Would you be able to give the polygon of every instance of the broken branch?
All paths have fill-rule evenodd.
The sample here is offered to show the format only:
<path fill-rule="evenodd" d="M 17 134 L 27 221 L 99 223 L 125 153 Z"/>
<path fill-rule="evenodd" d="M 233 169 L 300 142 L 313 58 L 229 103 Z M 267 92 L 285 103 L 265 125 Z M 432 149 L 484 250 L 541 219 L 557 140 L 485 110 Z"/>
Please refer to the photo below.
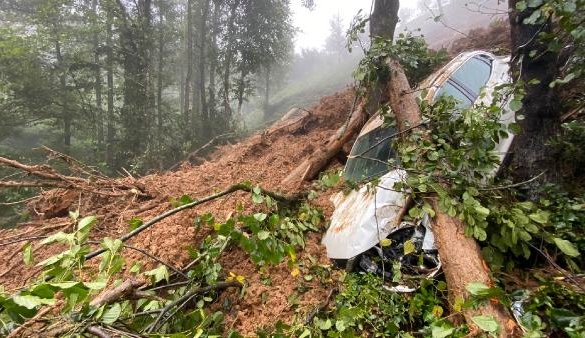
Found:
<path fill-rule="evenodd" d="M 184 210 L 192 208 L 196 206 L 222 197 L 238 191 L 252 192 L 253 188 L 246 184 L 236 184 L 216 194 L 208 196 L 200 200 L 196 200 L 192 202 L 170 210 L 152 219 L 119 239 L 123 242 L 125 242 L 162 220 Z M 304 195 L 298 194 L 289 197 L 273 192 L 261 189 L 262 193 L 280 202 L 291 203 L 299 200 Z M 85 258 L 87 260 L 91 259 L 105 252 L 107 249 L 99 249 L 86 255 Z"/>

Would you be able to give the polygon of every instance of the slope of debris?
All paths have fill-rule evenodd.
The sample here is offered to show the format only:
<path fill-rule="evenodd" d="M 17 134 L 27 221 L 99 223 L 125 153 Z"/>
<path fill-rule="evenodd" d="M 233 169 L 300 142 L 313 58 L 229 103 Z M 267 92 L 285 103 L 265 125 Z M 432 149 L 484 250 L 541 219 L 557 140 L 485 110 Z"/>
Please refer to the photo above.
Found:
<path fill-rule="evenodd" d="M 219 146 L 202 165 L 183 164 L 176 172 L 159 173 L 135 179 L 150 198 L 133 197 L 117 198 L 96 195 L 85 191 L 50 190 L 46 192 L 30 205 L 34 219 L 14 229 L 0 231 L 0 284 L 8 290 L 14 290 L 30 281 L 40 271 L 36 266 L 26 267 L 23 262 L 22 249 L 24 242 L 16 242 L 30 237 L 36 263 L 60 251 L 62 247 L 41 247 L 38 243 L 43 237 L 59 231 L 71 231 L 73 224 L 67 213 L 78 209 L 81 216 L 96 215 L 100 222 L 92 229 L 91 239 L 96 240 L 106 237 L 118 238 L 129 232 L 129 220 L 136 217 L 146 221 L 172 208 L 170 201 L 186 194 L 197 200 L 206 197 L 237 183 L 248 181 L 265 189 L 289 194 L 307 187 L 287 187 L 279 185 L 282 179 L 317 147 L 324 145 L 333 132 L 343 124 L 352 106 L 354 92 L 349 89 L 324 98 L 312 109 L 302 110 L 300 116 L 288 116 L 265 131 L 256 133 L 239 143 Z M 290 322 L 296 313 L 289 299 L 294 296 L 298 314 L 308 313 L 325 298 L 328 290 L 317 281 L 307 282 L 300 276 L 294 278 L 286 264 L 269 268 L 262 275 L 244 252 L 234 248 L 224 254 L 222 265 L 225 273 L 231 272 L 246 277 L 247 285 L 245 296 L 228 292 L 223 297 L 229 297 L 230 309 L 223 309 L 226 313 L 226 327 L 247 335 L 253 334 L 257 329 L 274 323 L 279 320 Z M 249 195 L 236 193 L 229 196 L 177 214 L 163 220 L 129 241 L 130 244 L 180 268 L 189 263 L 187 247 L 195 248 L 210 231 L 193 226 L 195 217 L 209 212 L 219 220 L 224 220 L 241 204 L 247 209 L 253 208 Z M 306 248 L 299 258 L 328 264 L 320 243 L 320 234 L 308 235 Z M 141 261 L 146 268 L 155 268 L 157 263 L 138 252 L 124 250 L 127 266 L 131 266 L 134 261 Z M 326 216 L 330 216 L 329 193 L 324 192 L 317 201 Z M 298 296 L 296 289 L 303 283 L 303 294 Z M 262 283 L 266 275 L 270 276 L 271 284 Z M 128 177 L 119 181 L 135 181 Z"/>

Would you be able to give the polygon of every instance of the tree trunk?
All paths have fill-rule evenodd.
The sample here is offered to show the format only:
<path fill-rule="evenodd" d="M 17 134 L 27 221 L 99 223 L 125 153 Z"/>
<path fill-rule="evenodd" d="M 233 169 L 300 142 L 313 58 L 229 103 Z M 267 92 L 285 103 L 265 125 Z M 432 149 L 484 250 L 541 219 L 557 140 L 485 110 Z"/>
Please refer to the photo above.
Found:
<path fill-rule="evenodd" d="M 374 10 L 370 19 L 370 36 L 373 43 L 376 37 L 388 40 L 393 40 L 396 26 L 398 21 L 399 0 L 375 0 Z M 374 83 L 368 94 L 368 112 L 371 116 L 379 109 L 380 103 L 386 100 L 383 96 L 383 89 L 386 84 L 380 83 Z"/>
<path fill-rule="evenodd" d="M 157 78 L 156 107 L 156 141 L 157 151 L 163 150 L 163 108 L 162 101 L 163 83 L 164 59 L 165 45 L 164 12 L 163 8 L 164 4 L 163 0 L 158 0 L 159 20 L 158 43 L 158 55 Z M 158 165 L 160 171 L 164 169 L 163 157 L 158 155 Z"/>
<path fill-rule="evenodd" d="M 488 269 L 482 257 L 480 248 L 475 239 L 464 235 L 464 226 L 457 218 L 451 217 L 442 211 L 439 207 L 435 196 L 430 196 L 436 216 L 432 221 L 432 228 L 448 287 L 450 303 L 452 309 L 458 300 L 463 301 L 467 300 L 469 296 L 466 286 L 473 282 L 479 282 L 489 286 L 493 285 Z M 396 119 L 398 131 L 402 133 L 413 127 L 420 125 L 421 119 L 420 111 L 402 67 L 396 60 L 387 60 L 390 67 L 390 78 L 387 88 L 390 99 L 390 105 Z M 516 325 L 509 313 L 501 305 L 488 302 L 476 308 L 466 308 L 461 310 L 466 322 L 474 333 L 479 331 L 472 318 L 479 315 L 490 316 L 497 321 L 500 327 L 500 337 L 507 337 L 512 336 Z"/>
<path fill-rule="evenodd" d="M 61 45 L 58 35 L 55 41 L 55 51 L 58 64 L 59 77 L 60 89 L 60 98 L 62 110 L 63 132 L 63 144 L 66 149 L 70 148 L 71 142 L 71 123 L 72 118 L 69 109 L 69 104 L 67 95 L 66 76 L 66 71 L 65 67 L 64 60 L 61 49 Z"/>
<path fill-rule="evenodd" d="M 554 147 L 549 144 L 550 139 L 559 133 L 560 127 L 560 115 L 559 102 L 553 89 L 548 86 L 555 78 L 557 72 L 556 61 L 558 55 L 547 49 L 547 44 L 540 39 L 539 34 L 551 34 L 551 20 L 544 24 L 524 24 L 523 20 L 531 15 L 536 8 L 527 7 L 524 11 L 520 12 L 516 9 L 517 0 L 510 0 L 509 5 L 512 47 L 512 65 L 513 77 L 518 79 L 525 83 L 526 92 L 522 102 L 524 107 L 516 114 L 525 116 L 523 120 L 517 119 L 522 128 L 521 134 L 516 136 L 514 140 L 511 170 L 515 182 L 531 181 L 522 185 L 528 199 L 539 200 L 539 189 L 546 183 L 561 183 L 561 177 L 556 159 Z M 535 79 L 539 79 L 539 83 L 530 83 Z M 545 172 L 536 180 L 531 179 Z"/>
<path fill-rule="evenodd" d="M 227 48 L 225 58 L 223 80 L 223 84 L 224 118 L 226 125 L 226 130 L 229 129 L 229 124 L 232 118 L 232 111 L 231 111 L 229 94 L 231 89 L 230 79 L 231 75 L 231 65 L 233 57 L 234 52 L 235 34 L 235 23 L 237 12 L 237 7 L 239 6 L 240 0 L 235 0 L 230 7 L 230 12 L 228 22 L 228 35 Z"/>
<path fill-rule="evenodd" d="M 186 38 L 186 71 L 183 95 L 184 93 L 184 125 L 185 141 L 189 142 L 191 139 L 191 134 L 189 126 L 191 126 L 191 109 L 190 102 L 191 86 L 193 75 L 193 34 L 193 0 L 187 0 L 187 7 Z"/>
<path fill-rule="evenodd" d="M 98 31 L 94 32 L 92 41 L 94 54 L 94 74 L 95 80 L 94 89 L 96 97 L 96 104 L 97 144 L 101 159 L 103 149 L 104 137 L 104 129 L 102 101 L 102 81 L 100 61 L 100 53 L 99 46 Z M 92 23 L 94 27 L 97 27 L 97 22 L 98 12 L 97 10 L 98 0 L 93 0 L 92 7 L 94 18 Z"/>
<path fill-rule="evenodd" d="M 114 125 L 114 78 L 113 80 L 114 64 L 113 46 L 112 35 L 113 35 L 112 28 L 112 9 L 108 7 L 107 11 L 106 34 L 106 50 L 107 54 L 106 57 L 107 79 L 107 114 L 106 146 L 106 162 L 109 170 L 113 172 L 115 166 L 114 151 L 114 132 L 115 134 Z"/>
<path fill-rule="evenodd" d="M 212 32 L 211 43 L 208 49 L 208 58 L 210 63 L 209 70 L 209 78 L 208 93 L 209 97 L 208 108 L 208 114 L 209 118 L 208 123 L 206 126 L 210 131 L 210 135 L 216 135 L 222 133 L 215 126 L 217 120 L 216 101 L 216 74 L 218 63 L 218 55 L 217 36 L 219 33 L 219 21 L 221 13 L 221 1 L 215 0 L 214 3 L 214 8 L 211 31 Z"/>
<path fill-rule="evenodd" d="M 396 25 L 398 21 L 399 0 L 376 0 L 373 12 L 370 19 L 370 32 L 371 38 L 377 37 L 381 37 L 388 40 L 393 40 Z"/>
<path fill-rule="evenodd" d="M 265 71 L 265 87 L 264 100 L 263 107 L 264 119 L 266 119 L 266 116 L 269 103 L 270 91 L 270 81 L 271 69 L 270 65 L 267 65 Z"/>
<path fill-rule="evenodd" d="M 201 11 L 200 26 L 199 25 L 200 35 L 199 39 L 200 41 L 199 66 L 199 84 L 201 108 L 200 114 L 201 118 L 200 125 L 203 139 L 206 140 L 212 136 L 208 127 L 209 121 L 208 109 L 206 97 L 206 82 L 205 78 L 206 62 L 206 36 L 208 35 L 207 28 L 207 22 L 209 13 L 210 1 L 212 0 L 204 0 L 203 7 Z"/>

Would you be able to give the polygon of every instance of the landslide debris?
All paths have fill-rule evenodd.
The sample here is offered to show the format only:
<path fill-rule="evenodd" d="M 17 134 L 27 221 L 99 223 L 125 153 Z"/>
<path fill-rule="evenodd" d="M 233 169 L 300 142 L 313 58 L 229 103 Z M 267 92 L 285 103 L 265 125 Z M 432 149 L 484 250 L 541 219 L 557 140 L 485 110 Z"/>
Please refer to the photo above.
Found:
<path fill-rule="evenodd" d="M 330 137 L 346 120 L 354 99 L 353 91 L 349 89 L 321 99 L 317 105 L 309 109 L 296 109 L 265 131 L 258 132 L 237 143 L 218 146 L 201 165 L 182 164 L 177 171 L 157 173 L 138 178 L 120 178 L 121 183 L 139 184 L 148 198 L 137 196 L 114 197 L 94 194 L 88 191 L 55 189 L 45 191 L 29 204 L 33 219 L 14 228 L 0 230 L 0 283 L 8 292 L 24 285 L 39 273 L 39 267 L 27 267 L 23 262 L 21 249 L 26 242 L 17 241 L 29 238 L 33 244 L 35 261 L 40 261 L 59 252 L 63 248 L 58 246 L 42 247 L 37 244 L 42 238 L 57 232 L 71 230 L 74 223 L 67 215 L 68 211 L 79 211 L 80 216 L 97 215 L 98 223 L 92 230 L 91 239 L 98 241 L 105 237 L 118 238 L 129 232 L 129 220 L 136 217 L 146 221 L 172 208 L 171 200 L 187 194 L 195 199 L 207 196 L 240 182 L 248 181 L 265 189 L 290 195 L 305 187 L 287 187 L 280 184 L 282 179 L 318 146 L 326 142 Z M 244 296 L 240 297 L 238 291 L 227 291 L 222 296 L 230 306 L 226 311 L 226 327 L 237 331 L 246 336 L 254 334 L 258 328 L 268 326 L 280 320 L 290 323 L 296 311 L 301 315 L 311 312 L 326 296 L 329 290 L 317 281 L 304 281 L 302 275 L 293 277 L 286 263 L 268 268 L 261 273 L 244 252 L 237 248 L 233 248 L 224 253 L 221 263 L 224 273 L 232 272 L 245 277 L 248 285 Z M 194 219 L 199 215 L 210 213 L 220 220 L 225 220 L 240 204 L 247 210 L 253 208 L 248 194 L 236 193 L 231 195 L 182 212 L 163 220 L 132 239 L 128 243 L 180 268 L 189 263 L 187 247 L 196 247 L 211 230 L 194 227 Z M 308 260 L 329 264 L 320 242 L 321 234 L 309 234 L 305 250 L 299 256 L 299 261 Z M 124 254 L 128 267 L 138 260 L 147 268 L 154 268 L 157 263 L 136 251 L 125 250 Z M 330 192 L 322 192 L 316 202 L 327 218 L 332 212 L 329 202 Z M 270 276 L 270 285 L 261 282 Z M 295 298 L 295 308 L 290 302 L 291 297 Z M 302 283 L 302 292 L 298 291 Z"/>

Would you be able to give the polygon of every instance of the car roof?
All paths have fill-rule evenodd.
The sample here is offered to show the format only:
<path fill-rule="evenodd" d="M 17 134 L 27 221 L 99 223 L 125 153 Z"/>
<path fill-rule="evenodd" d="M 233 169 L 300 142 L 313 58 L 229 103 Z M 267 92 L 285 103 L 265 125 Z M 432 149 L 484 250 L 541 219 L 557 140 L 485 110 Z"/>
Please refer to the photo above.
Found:
<path fill-rule="evenodd" d="M 419 96 L 423 93 L 423 89 L 426 90 L 424 99 L 429 102 L 433 100 L 439 88 L 468 60 L 476 56 L 485 56 L 491 59 L 494 64 L 492 74 L 497 73 L 495 77 L 490 75 L 490 80 L 486 83 L 486 87 L 491 87 L 505 80 L 499 77 L 507 77 L 508 68 L 507 64 L 509 60 L 509 56 L 500 57 L 486 51 L 476 51 L 465 52 L 458 55 L 445 65 L 425 79 L 419 86 L 417 90 Z M 380 112 L 376 112 L 366 123 L 360 132 L 358 137 L 364 135 L 373 130 L 383 125 L 383 120 L 380 115 Z M 491 96 L 488 97 L 491 101 Z"/>

